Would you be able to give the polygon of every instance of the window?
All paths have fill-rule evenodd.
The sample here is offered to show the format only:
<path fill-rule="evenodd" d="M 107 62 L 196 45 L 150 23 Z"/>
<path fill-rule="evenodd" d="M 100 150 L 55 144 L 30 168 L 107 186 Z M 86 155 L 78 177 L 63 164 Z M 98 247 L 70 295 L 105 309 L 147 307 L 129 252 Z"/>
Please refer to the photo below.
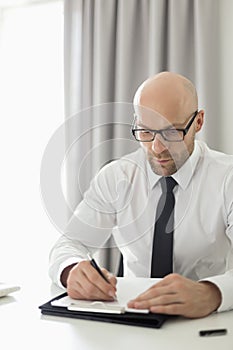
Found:
<path fill-rule="evenodd" d="M 1 266 L 0 280 L 9 281 L 17 278 L 17 282 L 22 284 L 23 277 L 31 275 L 29 280 L 32 284 L 33 274 L 37 279 L 46 278 L 48 265 L 48 254 L 52 244 L 58 237 L 58 233 L 49 220 L 43 208 L 40 192 L 40 164 L 43 153 L 49 139 L 64 119 L 63 112 L 63 1 L 10 1 L 0 1 L 0 110 L 1 121 L 0 134 L 1 160 L 0 192 L 1 222 L 0 266 Z"/>

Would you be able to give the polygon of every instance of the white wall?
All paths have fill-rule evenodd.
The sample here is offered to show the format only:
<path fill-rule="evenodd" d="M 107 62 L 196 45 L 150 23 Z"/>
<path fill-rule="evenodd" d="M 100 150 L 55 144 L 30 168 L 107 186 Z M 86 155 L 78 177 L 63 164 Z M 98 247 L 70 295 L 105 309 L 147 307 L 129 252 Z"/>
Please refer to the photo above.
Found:
<path fill-rule="evenodd" d="M 51 223 L 44 210 L 41 199 L 40 188 L 40 168 L 42 155 L 49 139 L 59 125 L 63 123 L 64 118 L 63 111 L 63 8 L 62 1 L 39 5 L 7 9 L 2 10 L 0 61 L 0 94 L 1 98 L 0 109 L 0 152 L 1 156 L 0 191 L 1 224 L 0 229 L 0 280 L 16 280 L 20 285 L 38 283 L 47 277 L 49 249 L 59 234 Z"/>

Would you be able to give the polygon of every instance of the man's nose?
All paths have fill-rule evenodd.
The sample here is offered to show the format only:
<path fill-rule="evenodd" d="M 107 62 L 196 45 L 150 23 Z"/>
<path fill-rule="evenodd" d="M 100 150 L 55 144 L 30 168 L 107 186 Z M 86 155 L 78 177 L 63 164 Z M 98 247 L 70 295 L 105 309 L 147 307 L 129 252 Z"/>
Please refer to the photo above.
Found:
<path fill-rule="evenodd" d="M 152 150 L 156 153 L 160 153 L 167 149 L 166 144 L 166 142 L 160 134 L 156 134 L 155 137 L 155 138 L 152 142 Z"/>

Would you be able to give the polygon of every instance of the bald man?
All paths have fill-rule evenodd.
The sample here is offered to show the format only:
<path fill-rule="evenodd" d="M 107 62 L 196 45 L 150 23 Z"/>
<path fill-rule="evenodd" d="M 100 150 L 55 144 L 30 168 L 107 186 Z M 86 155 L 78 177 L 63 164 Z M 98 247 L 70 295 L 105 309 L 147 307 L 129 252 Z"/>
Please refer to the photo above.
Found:
<path fill-rule="evenodd" d="M 140 146 L 137 151 L 107 165 L 97 174 L 83 200 L 78 206 L 68 225 L 66 234 L 56 243 L 51 253 L 50 276 L 55 283 L 66 288 L 68 293 L 72 298 L 85 299 L 114 300 L 117 288 L 117 279 L 106 270 L 102 270 L 110 283 L 105 281 L 86 258 L 86 248 L 93 253 L 105 243 L 112 235 L 124 258 L 124 276 L 150 277 L 153 263 L 152 255 L 156 211 L 162 191 L 161 180 L 169 178 L 176 182 L 173 191 L 175 200 L 172 255 L 172 269 L 163 275 L 161 280 L 134 300 L 129 301 L 128 307 L 142 309 L 148 308 L 152 312 L 179 315 L 191 318 L 202 317 L 216 311 L 233 309 L 233 157 L 209 149 L 205 143 L 194 139 L 203 126 L 204 110 L 198 110 L 198 100 L 195 87 L 186 77 L 170 72 L 162 72 L 146 80 L 138 89 L 134 98 L 135 116 L 132 129 L 133 134 Z"/>

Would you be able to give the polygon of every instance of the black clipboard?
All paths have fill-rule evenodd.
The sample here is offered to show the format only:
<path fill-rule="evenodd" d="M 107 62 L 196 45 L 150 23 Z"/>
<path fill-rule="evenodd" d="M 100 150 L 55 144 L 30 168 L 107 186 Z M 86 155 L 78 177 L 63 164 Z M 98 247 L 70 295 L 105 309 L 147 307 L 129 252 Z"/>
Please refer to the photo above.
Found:
<path fill-rule="evenodd" d="M 160 328 L 166 320 L 172 316 L 161 314 L 147 313 L 149 314 L 135 313 L 126 312 L 123 314 L 108 314 L 95 312 L 81 311 L 71 311 L 64 307 L 56 306 L 52 305 L 51 302 L 67 296 L 67 293 L 63 293 L 47 302 L 39 307 L 43 315 L 47 315 L 72 318 L 112 323 L 115 323 L 134 326 L 153 328 Z"/>

